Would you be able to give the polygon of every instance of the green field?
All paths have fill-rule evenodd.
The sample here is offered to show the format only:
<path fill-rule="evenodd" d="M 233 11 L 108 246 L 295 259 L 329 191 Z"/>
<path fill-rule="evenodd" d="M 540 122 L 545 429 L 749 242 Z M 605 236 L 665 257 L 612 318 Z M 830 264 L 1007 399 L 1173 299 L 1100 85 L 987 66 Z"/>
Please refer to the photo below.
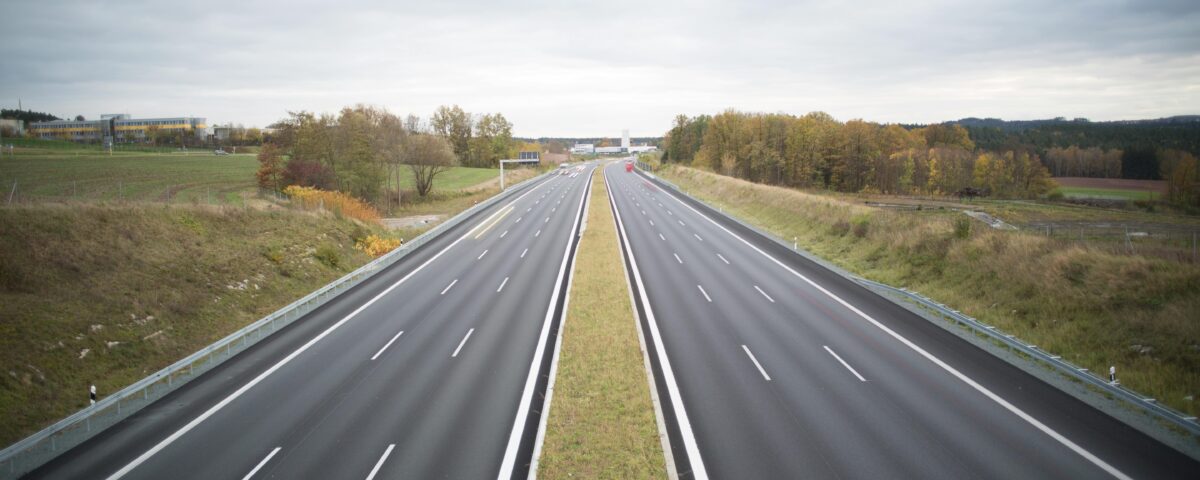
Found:
<path fill-rule="evenodd" d="M 1132 201 L 1141 200 L 1156 200 L 1161 199 L 1161 195 L 1157 192 L 1142 190 L 1080 187 L 1060 187 L 1057 191 L 1062 193 L 1064 197 L 1081 198 L 1093 198 L 1113 200 L 1128 200 Z"/>
<path fill-rule="evenodd" d="M 208 152 L 176 153 L 144 153 L 122 152 L 109 156 L 67 142 L 39 141 L 36 148 L 18 149 L 17 155 L 0 157 L 0 188 L 5 202 L 11 192 L 16 202 L 101 201 L 181 202 L 186 203 L 241 204 L 244 194 L 249 198 L 258 194 L 254 175 L 259 165 L 254 155 L 214 155 Z M 435 178 L 435 191 L 458 190 L 475 186 L 498 177 L 498 169 L 455 167 Z M 413 177 L 409 168 L 401 169 L 400 185 L 404 189 L 413 189 Z M 389 188 L 395 188 L 395 177 L 389 177 Z"/>

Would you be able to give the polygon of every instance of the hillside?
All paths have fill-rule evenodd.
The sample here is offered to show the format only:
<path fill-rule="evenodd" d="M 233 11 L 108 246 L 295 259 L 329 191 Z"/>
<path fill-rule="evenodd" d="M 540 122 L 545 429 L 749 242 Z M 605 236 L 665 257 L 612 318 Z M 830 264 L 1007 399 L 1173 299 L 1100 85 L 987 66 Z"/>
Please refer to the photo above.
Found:
<path fill-rule="evenodd" d="M 75 205 L 18 206 L 0 209 L 0 321 L 0 411 L 5 419 L 0 428 L 0 443 L 8 444 L 86 405 L 86 386 L 94 382 L 103 397 L 345 274 L 370 259 L 353 248 L 356 239 L 381 230 L 332 216 L 286 210 L 264 211 L 199 206 Z"/>

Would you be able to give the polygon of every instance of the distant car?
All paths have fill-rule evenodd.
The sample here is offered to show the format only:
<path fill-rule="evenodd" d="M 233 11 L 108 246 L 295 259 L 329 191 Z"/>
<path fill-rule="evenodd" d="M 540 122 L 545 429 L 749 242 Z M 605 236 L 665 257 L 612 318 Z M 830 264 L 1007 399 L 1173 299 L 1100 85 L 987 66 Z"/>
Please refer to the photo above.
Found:
<path fill-rule="evenodd" d="M 214 150 L 214 155 L 228 155 L 230 154 L 222 149 L 216 149 L 218 150 Z"/>
<path fill-rule="evenodd" d="M 632 172 L 634 168 L 634 165 L 632 161 L 626 161 L 625 166 L 625 170 L 628 172 Z"/>

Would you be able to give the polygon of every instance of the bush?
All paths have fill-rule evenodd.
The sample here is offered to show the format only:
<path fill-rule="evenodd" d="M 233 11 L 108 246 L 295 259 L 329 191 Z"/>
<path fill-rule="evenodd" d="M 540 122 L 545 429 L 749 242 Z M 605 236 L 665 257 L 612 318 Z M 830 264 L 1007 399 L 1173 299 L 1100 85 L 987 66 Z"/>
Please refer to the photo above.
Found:
<path fill-rule="evenodd" d="M 341 192 L 321 190 L 316 188 L 292 185 L 285 188 L 283 192 L 306 209 L 323 208 L 345 216 L 368 222 L 379 222 L 380 214 L 368 203 Z"/>
<path fill-rule="evenodd" d="M 971 230 L 971 220 L 967 218 L 960 218 L 955 220 L 954 225 L 954 236 L 959 239 L 965 239 L 969 238 Z"/>
<path fill-rule="evenodd" d="M 867 234 L 869 230 L 869 218 L 864 216 L 865 217 L 859 217 L 854 220 L 852 228 L 852 232 L 856 238 L 864 238 Z"/>
<path fill-rule="evenodd" d="M 357 241 L 354 248 L 370 255 L 373 257 L 379 257 L 393 250 L 401 245 L 401 241 L 398 239 L 381 237 L 377 235 L 372 234 L 363 239 Z"/>
<path fill-rule="evenodd" d="M 1060 201 L 1064 199 L 1064 194 L 1060 191 L 1056 190 L 1047 195 L 1047 199 L 1051 201 Z"/>
<path fill-rule="evenodd" d="M 339 252 L 332 246 L 327 244 L 319 246 L 313 254 L 313 257 L 323 264 L 334 269 L 341 269 L 341 260 Z"/>

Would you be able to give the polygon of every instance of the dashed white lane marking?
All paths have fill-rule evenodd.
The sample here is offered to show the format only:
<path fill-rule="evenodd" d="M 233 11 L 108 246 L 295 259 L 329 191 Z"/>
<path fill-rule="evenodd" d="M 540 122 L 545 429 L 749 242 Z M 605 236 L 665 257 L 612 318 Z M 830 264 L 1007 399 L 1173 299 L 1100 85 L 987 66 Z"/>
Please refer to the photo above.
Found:
<path fill-rule="evenodd" d="M 662 233 L 659 233 L 660 239 L 663 239 L 661 240 L 665 241 L 665 235 L 664 237 Z"/>
<path fill-rule="evenodd" d="M 654 226 L 655 225 L 653 221 L 654 220 L 649 220 L 649 224 L 652 226 Z"/>
<path fill-rule="evenodd" d="M 694 233 L 693 235 L 700 241 L 703 242 L 703 240 L 699 235 Z"/>
<path fill-rule="evenodd" d="M 760 372 L 766 381 L 771 381 L 770 377 L 756 358 L 746 345 L 743 344 L 742 347 L 748 356 Z"/>
<path fill-rule="evenodd" d="M 856 377 L 862 382 L 868 381 L 863 377 L 853 368 L 839 356 L 831 349 L 827 346 L 823 346 L 825 350 L 829 353 L 848 370 Z"/>
<path fill-rule="evenodd" d="M 501 234 L 499 238 L 504 238 L 504 236 L 506 236 L 508 232 L 508 229 Z"/>
<path fill-rule="evenodd" d="M 448 291 L 456 284 L 458 279 L 454 279 L 441 293 L 441 295 L 445 295 L 447 291 Z"/>
<path fill-rule="evenodd" d="M 535 237 L 541 236 L 540 235 L 541 231 L 540 229 L 536 232 L 535 233 Z"/>
<path fill-rule="evenodd" d="M 776 303 L 775 302 L 772 297 L 771 297 L 760 288 L 759 286 L 755 285 L 754 288 L 768 300 L 772 303 Z"/>
<path fill-rule="evenodd" d="M 374 467 L 366 478 L 366 480 L 372 480 L 376 475 L 394 448 L 396 444 L 389 444 L 389 445 L 383 454 L 377 462 Z"/>
<path fill-rule="evenodd" d="M 475 329 L 471 328 L 464 337 L 458 346 L 452 354 L 452 358 L 456 357 L 471 335 Z"/>
<path fill-rule="evenodd" d="M 544 221 L 544 223 L 548 223 L 548 222 L 550 219 L 550 217 L 546 217 Z"/>
<path fill-rule="evenodd" d="M 522 253 L 520 256 L 520 258 L 524 258 L 524 257 L 527 253 L 529 249 L 527 247 Z"/>
<path fill-rule="evenodd" d="M 488 252 L 489 251 L 485 249 L 477 258 L 477 260 L 479 260 L 483 258 Z"/>
<path fill-rule="evenodd" d="M 673 213 L 669 210 L 667 210 L 668 215 L 674 216 L 673 215 Z"/>
<path fill-rule="evenodd" d="M 646 215 L 646 212 L 643 210 L 641 210 L 642 215 Z"/>
<path fill-rule="evenodd" d="M 402 330 L 393 337 L 374 355 L 369 359 L 374 361 L 404 333 Z"/>
<path fill-rule="evenodd" d="M 712 300 L 707 293 L 703 288 L 701 285 L 697 285 L 698 288 L 708 302 L 712 303 Z"/>
<path fill-rule="evenodd" d="M 249 480 L 254 475 L 280 451 L 281 447 L 276 447 L 262 460 L 248 473 L 243 477 L 243 480 Z"/>
<path fill-rule="evenodd" d="M 505 277 L 505 278 L 502 282 L 498 288 L 496 292 L 498 293 L 501 292 L 504 287 L 509 279 L 509 277 Z"/>
<path fill-rule="evenodd" d="M 681 220 L 678 221 L 678 222 L 681 226 L 685 226 L 686 228 L 686 224 Z"/>
<path fill-rule="evenodd" d="M 532 207 L 528 207 L 530 208 L 527 208 L 527 212 L 531 211 Z"/>
<path fill-rule="evenodd" d="M 728 265 L 730 262 L 724 257 L 719 253 L 717 253 L 716 256 L 718 256 L 722 261 Z"/>
<path fill-rule="evenodd" d="M 520 222 L 523 218 L 524 217 L 520 217 L 513 223 L 520 223 Z"/>
<path fill-rule="evenodd" d="M 678 255 L 677 253 L 673 253 L 674 256 L 678 262 L 678 263 L 682 264 L 683 263 L 681 259 Z"/>

